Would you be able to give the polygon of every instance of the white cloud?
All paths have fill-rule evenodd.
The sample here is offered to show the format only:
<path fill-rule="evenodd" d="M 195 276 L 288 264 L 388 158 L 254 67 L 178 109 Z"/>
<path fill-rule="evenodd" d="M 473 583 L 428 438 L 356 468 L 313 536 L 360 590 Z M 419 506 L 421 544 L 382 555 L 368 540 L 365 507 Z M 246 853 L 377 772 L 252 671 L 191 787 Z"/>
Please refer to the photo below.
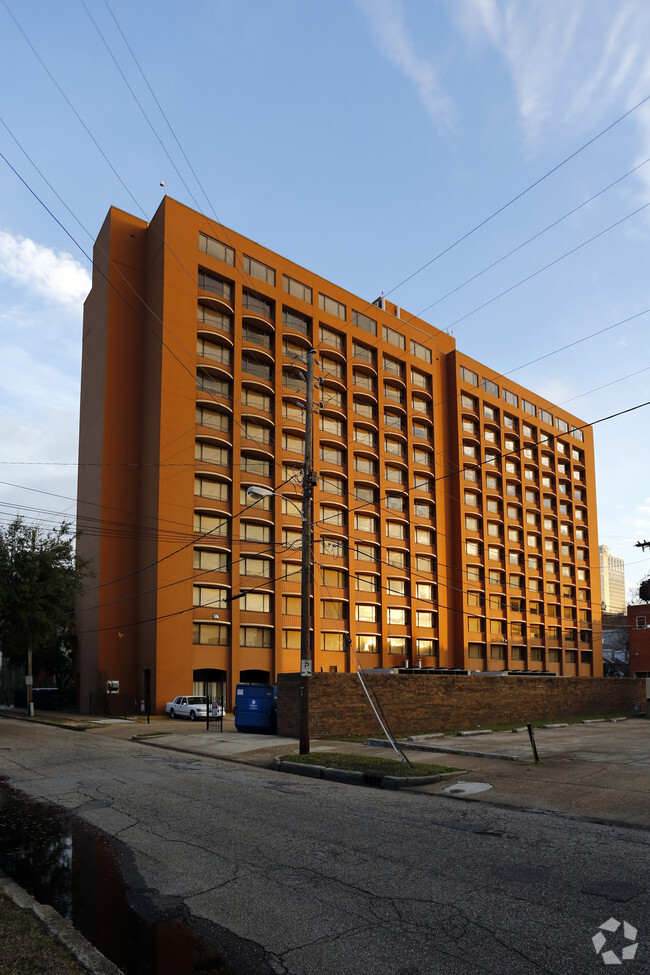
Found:
<path fill-rule="evenodd" d="M 41 245 L 28 238 L 18 237 L 6 231 L 0 231 L 0 273 L 14 283 L 26 287 L 30 291 L 35 292 L 52 302 L 68 305 L 80 305 L 90 290 L 91 280 L 87 270 L 69 254 L 65 252 L 57 252 Z"/>
<path fill-rule="evenodd" d="M 534 149 L 556 131 L 568 133 L 588 132 L 601 121 L 631 107 L 647 95 L 650 84 L 650 48 L 646 42 L 650 32 L 650 7 L 645 0 L 570 0 L 466 0 L 458 6 L 461 25 L 467 36 L 474 39 L 479 35 L 496 48 L 508 65 L 513 83 L 519 112 L 529 146 Z M 650 132 L 646 110 L 638 110 L 632 118 L 642 140 L 639 161 L 647 155 L 650 144 Z"/>
<path fill-rule="evenodd" d="M 376 38 L 381 54 L 398 67 L 412 83 L 427 113 L 434 122 L 448 124 L 450 117 L 450 104 L 448 98 L 441 88 L 436 70 L 432 62 L 416 53 L 414 44 L 405 24 L 401 4 L 396 0 L 356 0 L 357 5 L 364 13 Z"/>

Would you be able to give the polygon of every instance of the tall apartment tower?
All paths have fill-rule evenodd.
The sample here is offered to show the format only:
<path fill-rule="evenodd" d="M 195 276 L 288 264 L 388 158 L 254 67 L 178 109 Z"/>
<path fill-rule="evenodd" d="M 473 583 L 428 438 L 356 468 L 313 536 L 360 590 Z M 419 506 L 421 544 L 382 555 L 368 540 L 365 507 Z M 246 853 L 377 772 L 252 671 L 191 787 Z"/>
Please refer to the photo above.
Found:
<path fill-rule="evenodd" d="M 607 545 L 601 545 L 599 549 L 602 612 L 609 614 L 620 614 L 626 612 L 626 600 L 624 566 L 624 561 L 612 555 Z"/>
<path fill-rule="evenodd" d="M 560 675 L 602 675 L 599 575 L 592 431 L 579 420 L 455 350 L 455 339 L 387 302 L 367 302 L 167 197 L 150 223 L 111 208 L 95 245 L 93 283 L 84 314 L 78 517 L 81 554 L 92 561 L 95 575 L 78 612 L 78 681 L 82 707 L 114 679 L 126 693 L 150 698 L 158 709 L 173 695 L 208 689 L 231 704 L 237 682 L 274 679 L 300 668 L 301 481 L 305 430 L 305 354 L 315 348 L 313 642 L 315 671 L 338 672 L 405 665 L 483 671 L 551 671 Z M 250 486 L 264 486 L 275 493 L 253 504 Z"/>

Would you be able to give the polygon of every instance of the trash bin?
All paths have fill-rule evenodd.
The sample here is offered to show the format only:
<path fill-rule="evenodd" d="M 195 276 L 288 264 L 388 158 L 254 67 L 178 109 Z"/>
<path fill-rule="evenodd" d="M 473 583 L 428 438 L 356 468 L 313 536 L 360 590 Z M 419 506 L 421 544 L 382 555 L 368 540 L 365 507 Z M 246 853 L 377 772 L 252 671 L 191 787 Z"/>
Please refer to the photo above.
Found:
<path fill-rule="evenodd" d="M 277 686 L 265 684 L 237 684 L 236 688 L 234 714 L 236 729 L 241 732 L 265 734 L 277 734 Z"/>

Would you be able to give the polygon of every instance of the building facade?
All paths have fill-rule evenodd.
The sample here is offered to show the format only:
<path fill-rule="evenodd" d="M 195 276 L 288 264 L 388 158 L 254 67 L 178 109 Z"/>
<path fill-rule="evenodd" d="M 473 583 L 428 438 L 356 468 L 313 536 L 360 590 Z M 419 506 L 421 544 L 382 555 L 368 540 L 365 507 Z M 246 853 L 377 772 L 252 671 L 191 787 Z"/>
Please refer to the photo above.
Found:
<path fill-rule="evenodd" d="M 629 639 L 629 675 L 633 677 L 641 677 L 650 678 L 650 604 L 630 605 L 627 610 L 628 633 Z"/>
<path fill-rule="evenodd" d="M 150 697 L 158 709 L 174 695 L 207 689 L 232 705 L 235 684 L 300 669 L 301 484 L 305 429 L 305 355 L 315 348 L 313 646 L 314 670 L 334 673 L 394 666 L 543 671 L 575 676 L 602 675 L 596 507 L 592 431 L 581 421 L 457 351 L 454 338 L 382 299 L 369 303 L 167 197 L 149 224 L 112 208 L 95 244 L 93 285 L 84 312 L 78 518 L 81 552 L 95 567 L 95 581 L 80 603 L 77 621 L 80 702 L 115 679 L 125 693 Z M 248 488 L 264 486 L 274 494 L 253 503 Z"/>
<path fill-rule="evenodd" d="M 610 614 L 620 614 L 625 613 L 626 607 L 625 576 L 624 571 L 624 561 L 612 555 L 607 545 L 601 545 L 599 550 L 602 612 Z"/>

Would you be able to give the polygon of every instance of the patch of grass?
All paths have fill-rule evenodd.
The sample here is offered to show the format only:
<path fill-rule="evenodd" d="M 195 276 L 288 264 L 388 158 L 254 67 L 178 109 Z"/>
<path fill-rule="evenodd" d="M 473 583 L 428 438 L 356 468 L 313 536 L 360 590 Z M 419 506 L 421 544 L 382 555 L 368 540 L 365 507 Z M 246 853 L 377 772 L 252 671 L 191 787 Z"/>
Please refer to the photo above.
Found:
<path fill-rule="evenodd" d="M 20 908 L 6 895 L 0 893 L 0 971 L 5 975 L 87 975 L 86 971 L 67 950 L 30 911 Z"/>
<path fill-rule="evenodd" d="M 282 761 L 304 764 L 316 765 L 352 771 L 357 771 L 377 775 L 386 775 L 402 777 L 439 775 L 443 773 L 460 771 L 459 768 L 419 762 L 410 764 L 394 759 L 342 753 L 338 752 L 319 752 L 306 755 L 291 754 L 282 756 Z"/>

